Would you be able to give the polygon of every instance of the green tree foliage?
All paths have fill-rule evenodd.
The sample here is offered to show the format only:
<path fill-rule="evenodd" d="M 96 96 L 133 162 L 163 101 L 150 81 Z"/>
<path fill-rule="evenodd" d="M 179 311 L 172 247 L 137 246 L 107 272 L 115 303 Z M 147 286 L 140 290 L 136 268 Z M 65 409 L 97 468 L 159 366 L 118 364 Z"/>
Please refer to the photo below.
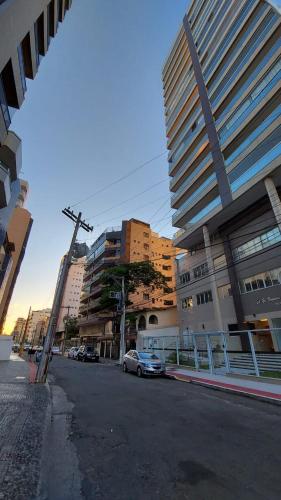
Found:
<path fill-rule="evenodd" d="M 121 279 L 124 275 L 126 301 L 126 306 L 132 304 L 129 300 L 129 295 L 135 292 L 139 287 L 143 287 L 149 289 L 153 286 L 157 289 L 167 288 L 167 278 L 160 272 L 156 270 L 150 261 L 146 261 L 142 262 L 136 262 L 120 265 L 109 269 L 104 272 L 101 279 L 103 286 L 104 286 L 101 298 L 100 303 L 102 309 L 116 310 L 117 300 L 108 298 L 110 291 L 121 291 Z"/>
<path fill-rule="evenodd" d="M 74 337 L 78 336 L 79 332 L 79 328 L 77 322 L 77 318 L 75 317 L 67 316 L 64 318 L 65 330 L 66 336 L 66 340 L 68 340 Z"/>

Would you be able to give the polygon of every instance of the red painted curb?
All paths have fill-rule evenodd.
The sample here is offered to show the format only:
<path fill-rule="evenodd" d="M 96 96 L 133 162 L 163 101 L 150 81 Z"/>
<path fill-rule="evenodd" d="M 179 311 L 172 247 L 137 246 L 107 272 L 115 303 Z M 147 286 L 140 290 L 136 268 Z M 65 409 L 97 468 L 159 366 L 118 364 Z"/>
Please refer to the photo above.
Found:
<path fill-rule="evenodd" d="M 219 388 L 226 389 L 240 393 L 244 393 L 242 394 L 257 396 L 277 401 L 281 401 L 281 395 L 274 393 L 257 389 L 248 388 L 244 387 L 212 380 L 203 378 L 187 376 L 188 375 L 179 374 L 179 375 L 172 372 L 167 373 L 172 376 L 176 379 L 181 381 L 192 382 L 192 381 L 206 385 Z"/>
<path fill-rule="evenodd" d="M 37 370 L 37 366 L 34 362 L 30 361 L 29 362 L 29 382 L 31 383 L 35 383 L 36 376 Z"/>

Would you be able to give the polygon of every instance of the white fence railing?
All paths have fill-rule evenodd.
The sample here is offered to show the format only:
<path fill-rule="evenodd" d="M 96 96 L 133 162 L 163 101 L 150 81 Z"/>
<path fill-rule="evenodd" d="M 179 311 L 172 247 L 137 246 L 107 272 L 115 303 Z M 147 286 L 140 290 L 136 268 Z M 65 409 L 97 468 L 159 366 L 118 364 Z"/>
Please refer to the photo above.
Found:
<path fill-rule="evenodd" d="M 210 373 L 235 373 L 255 375 L 257 376 L 270 375 L 281 378 L 281 351 L 276 349 L 276 345 L 281 346 L 281 329 L 275 328 L 268 330 L 250 330 L 230 332 L 229 331 L 213 332 L 197 332 L 185 334 L 177 336 L 160 336 L 144 337 L 143 342 L 143 348 L 147 350 L 151 350 L 157 353 L 165 362 L 192 368 L 198 370 L 209 370 Z"/>

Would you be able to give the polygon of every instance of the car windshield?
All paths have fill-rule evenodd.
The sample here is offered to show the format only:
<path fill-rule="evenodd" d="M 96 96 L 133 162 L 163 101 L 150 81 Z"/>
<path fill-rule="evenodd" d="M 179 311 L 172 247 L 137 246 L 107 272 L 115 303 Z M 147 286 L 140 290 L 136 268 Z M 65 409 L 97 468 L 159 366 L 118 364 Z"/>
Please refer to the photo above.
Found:
<path fill-rule="evenodd" d="M 157 356 L 157 355 L 149 353 L 141 353 L 143 352 L 139 353 L 140 358 L 145 359 L 160 360 Z"/>

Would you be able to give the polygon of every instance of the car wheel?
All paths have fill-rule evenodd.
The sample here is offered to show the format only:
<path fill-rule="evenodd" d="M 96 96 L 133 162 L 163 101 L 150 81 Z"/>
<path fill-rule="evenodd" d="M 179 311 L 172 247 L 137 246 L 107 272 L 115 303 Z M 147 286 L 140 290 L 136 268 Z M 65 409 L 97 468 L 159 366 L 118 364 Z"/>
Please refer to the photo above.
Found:
<path fill-rule="evenodd" d="M 123 366 L 123 372 L 126 373 L 128 372 L 128 369 L 126 364 L 124 361 Z"/>
<path fill-rule="evenodd" d="M 140 366 L 138 366 L 137 371 L 137 375 L 138 377 L 142 377 L 142 370 Z"/>

